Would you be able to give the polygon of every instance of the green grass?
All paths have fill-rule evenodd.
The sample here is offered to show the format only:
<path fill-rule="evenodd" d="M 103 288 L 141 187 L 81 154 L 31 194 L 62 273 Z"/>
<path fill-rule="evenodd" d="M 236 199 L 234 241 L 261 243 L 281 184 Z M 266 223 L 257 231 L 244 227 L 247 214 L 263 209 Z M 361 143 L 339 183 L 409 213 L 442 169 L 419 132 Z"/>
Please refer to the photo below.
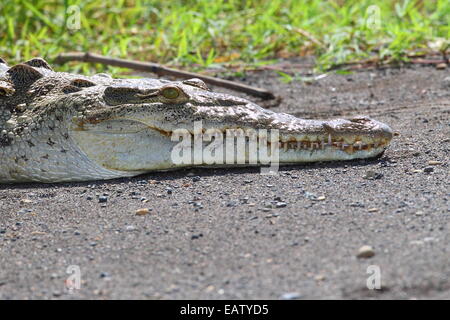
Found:
<path fill-rule="evenodd" d="M 157 62 L 192 69 L 222 65 L 235 65 L 254 66 L 275 58 L 309 55 L 317 55 L 318 69 L 326 69 L 345 62 L 374 57 L 390 62 L 406 61 L 408 52 L 427 49 L 430 42 L 439 43 L 439 39 L 445 39 L 435 50 L 444 50 L 450 36 L 450 0 L 424 0 L 411 1 L 371 0 L 328 1 L 320 0 L 170 0 L 158 1 L 122 0 L 116 1 L 94 0 L 2 0 L 0 4 L 0 55 L 12 64 L 38 55 L 50 60 L 60 52 L 73 51 L 86 51 L 116 57 Z M 72 29 L 67 26 L 73 21 L 73 4 L 80 13 L 80 29 Z M 380 14 L 380 24 L 370 23 L 375 15 L 366 9 L 371 5 L 376 5 Z M 296 32 L 298 27 L 313 36 L 309 38 Z M 106 67 L 81 65 L 85 69 L 94 68 L 99 72 Z M 73 70 L 74 66 L 66 65 L 61 68 Z"/>

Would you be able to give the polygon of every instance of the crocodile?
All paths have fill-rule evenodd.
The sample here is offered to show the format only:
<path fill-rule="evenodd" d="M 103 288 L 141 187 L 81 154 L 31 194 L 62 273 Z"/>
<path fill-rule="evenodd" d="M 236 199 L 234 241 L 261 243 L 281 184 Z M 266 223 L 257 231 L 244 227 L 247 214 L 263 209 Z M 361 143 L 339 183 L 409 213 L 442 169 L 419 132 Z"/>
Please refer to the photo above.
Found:
<path fill-rule="evenodd" d="M 43 58 L 35 58 L 10 67 L 0 58 L 0 183 L 37 182 L 44 183 L 101 180 L 133 176 L 154 171 L 165 171 L 193 166 L 227 166 L 268 164 L 257 157 L 252 163 L 249 159 L 264 147 L 269 148 L 267 154 L 277 154 L 276 162 L 282 165 L 316 161 L 336 161 L 371 158 L 380 156 L 388 146 L 393 136 L 390 126 L 365 116 L 358 116 L 345 119 L 315 120 L 298 118 L 292 115 L 273 112 L 243 98 L 228 94 L 211 91 L 203 81 L 196 79 L 174 81 L 147 78 L 133 79 L 117 79 L 105 74 L 97 74 L 90 76 L 54 71 Z M 176 140 L 173 135 L 183 129 L 185 141 L 194 141 L 192 145 L 187 144 L 187 148 L 194 148 L 197 133 L 207 133 L 213 130 L 217 134 L 199 142 L 201 147 L 206 147 L 226 136 L 230 130 L 237 132 L 268 132 L 258 136 L 256 148 L 251 149 L 249 135 L 244 141 L 244 162 L 212 162 L 205 159 L 181 162 L 174 160 L 174 148 L 180 145 L 180 136 Z M 195 127 L 195 123 L 201 123 L 200 132 Z"/>

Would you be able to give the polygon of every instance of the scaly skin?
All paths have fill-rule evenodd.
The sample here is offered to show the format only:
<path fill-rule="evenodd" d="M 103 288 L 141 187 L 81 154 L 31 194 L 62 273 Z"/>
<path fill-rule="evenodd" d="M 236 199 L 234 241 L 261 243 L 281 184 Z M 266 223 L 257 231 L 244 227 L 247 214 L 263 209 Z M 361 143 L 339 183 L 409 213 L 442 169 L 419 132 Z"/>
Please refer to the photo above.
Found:
<path fill-rule="evenodd" d="M 244 99 L 225 94 L 210 91 L 202 81 L 195 79 L 174 82 L 154 79 L 115 79 L 103 74 L 88 77 L 69 73 L 54 72 L 44 60 L 37 58 L 9 68 L 0 58 L 0 183 L 8 183 L 32 181 L 45 182 L 78 181 L 98 180 L 133 176 L 151 171 L 167 170 L 196 165 L 210 166 L 206 160 L 183 164 L 174 162 L 172 150 L 180 141 L 172 141 L 172 135 L 182 129 L 191 134 L 200 133 L 195 131 L 194 122 L 200 121 L 204 132 L 214 131 L 226 138 L 226 130 L 235 129 L 247 132 L 263 129 L 279 133 L 278 143 L 263 142 L 262 146 L 280 146 L 277 160 L 282 164 L 289 164 L 314 161 L 336 161 L 376 157 L 384 151 L 392 137 L 392 131 L 386 124 L 364 117 L 323 121 L 300 119 L 290 115 L 272 112 Z M 246 149 L 245 160 L 248 165 L 252 150 Z M 211 142 L 202 142 L 201 146 L 205 147 Z"/>

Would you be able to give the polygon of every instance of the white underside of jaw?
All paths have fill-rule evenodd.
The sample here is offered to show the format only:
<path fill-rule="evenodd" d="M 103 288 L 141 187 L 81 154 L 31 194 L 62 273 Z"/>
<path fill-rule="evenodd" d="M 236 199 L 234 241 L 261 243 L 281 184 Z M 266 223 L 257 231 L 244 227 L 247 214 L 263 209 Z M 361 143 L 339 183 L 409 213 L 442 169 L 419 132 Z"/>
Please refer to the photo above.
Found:
<path fill-rule="evenodd" d="M 221 145 L 223 155 L 215 162 L 205 162 L 204 158 L 211 141 L 200 143 L 201 155 L 200 161 L 194 158 L 195 148 L 194 140 L 189 148 L 190 154 L 187 161 L 181 163 L 175 161 L 174 152 L 176 145 L 180 145 L 182 140 L 172 141 L 170 137 L 162 135 L 157 131 L 148 129 L 132 133 L 122 134 L 103 134 L 89 130 L 83 131 L 72 131 L 71 135 L 91 167 L 96 168 L 95 172 L 90 179 L 85 175 L 93 172 L 73 173 L 73 181 L 116 178 L 133 176 L 152 171 L 165 171 L 190 167 L 226 167 L 257 166 L 275 164 L 298 164 L 307 162 L 326 161 L 339 161 L 370 158 L 377 156 L 385 150 L 389 141 L 380 141 L 376 143 L 369 139 L 348 141 L 331 139 L 323 141 L 314 140 L 309 137 L 305 140 L 291 141 L 272 143 L 277 147 L 275 151 L 271 150 L 272 144 L 264 140 L 261 145 L 267 147 L 262 153 L 263 161 L 260 156 L 259 144 L 253 144 L 254 148 L 250 150 L 250 145 L 248 141 L 244 142 L 238 146 L 237 139 L 231 143 L 232 149 L 227 150 L 227 143 Z M 239 158 L 238 150 L 241 150 Z"/>
<path fill-rule="evenodd" d="M 131 176 L 141 174 L 146 172 L 161 171 L 170 171 L 178 169 L 194 167 L 212 168 L 223 167 L 235 167 L 258 166 L 262 166 L 282 164 L 287 165 L 325 161 L 343 161 L 372 158 L 378 156 L 385 151 L 385 147 L 380 147 L 369 150 L 357 150 L 350 153 L 343 150 L 339 150 L 332 148 L 326 148 L 319 150 L 288 150 L 287 152 L 279 150 L 278 155 L 274 154 L 269 154 L 262 163 L 258 156 L 256 161 L 249 161 L 249 155 L 247 151 L 245 157 L 245 161 L 239 161 L 236 153 L 230 158 L 235 159 L 231 162 L 227 162 L 224 155 L 224 160 L 212 163 L 208 163 L 204 161 L 196 162 L 193 159 L 189 162 L 176 164 L 166 157 L 152 163 L 150 168 L 144 168 L 140 171 L 116 171 L 118 173 L 123 172 L 123 176 Z"/>
<path fill-rule="evenodd" d="M 137 175 L 143 172 L 147 172 L 197 166 L 218 165 L 232 166 L 237 165 L 265 165 L 271 163 L 296 163 L 320 161 L 337 161 L 369 158 L 377 156 L 384 151 L 385 146 L 371 147 L 367 149 L 359 150 L 352 145 L 352 150 L 347 144 L 339 147 L 327 145 L 311 144 L 307 147 L 303 144 L 303 148 L 284 148 L 285 144 L 279 143 L 279 147 L 271 151 L 271 144 L 262 150 L 256 148 L 250 151 L 248 144 L 240 145 L 241 149 L 235 144 L 229 150 L 227 145 L 221 146 L 221 156 L 215 157 L 217 151 L 208 150 L 208 143 L 201 144 L 197 150 L 193 144 L 187 150 L 190 156 L 184 157 L 179 157 L 177 162 L 175 155 L 181 155 L 175 148 L 178 143 L 157 135 L 141 133 L 134 135 L 126 135 L 122 137 L 116 137 L 108 143 L 102 138 L 96 135 L 92 136 L 82 134 L 78 142 L 83 141 L 83 150 L 89 159 L 97 165 L 108 171 L 118 173 L 123 172 L 123 176 Z M 209 156 L 214 162 L 204 160 Z M 187 151 L 182 149 L 181 154 Z M 196 157 L 200 153 L 200 158 Z"/>

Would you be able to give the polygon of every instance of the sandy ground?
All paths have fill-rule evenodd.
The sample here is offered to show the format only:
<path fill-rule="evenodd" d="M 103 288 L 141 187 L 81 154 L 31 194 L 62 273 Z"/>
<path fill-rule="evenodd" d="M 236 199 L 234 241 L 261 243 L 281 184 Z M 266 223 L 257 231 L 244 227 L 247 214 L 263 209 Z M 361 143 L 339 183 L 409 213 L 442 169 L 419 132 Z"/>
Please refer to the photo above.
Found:
<path fill-rule="evenodd" d="M 274 73 L 258 73 L 243 79 L 248 83 L 270 88 L 283 97 L 282 103 L 272 110 L 287 112 L 306 118 L 321 118 L 365 114 L 387 123 L 399 134 L 382 158 L 374 160 L 303 165 L 281 168 L 278 177 L 262 176 L 258 168 L 226 169 L 201 169 L 144 175 L 134 178 L 92 183 L 0 185 L 0 299 L 126 299 L 264 299 L 297 298 L 303 299 L 396 298 L 407 299 L 450 298 L 450 200 L 449 181 L 450 121 L 450 84 L 448 71 L 425 67 L 410 68 L 359 72 L 348 75 L 331 75 L 312 84 L 297 82 L 283 84 Z M 68 266 L 79 266 L 81 274 L 81 288 L 70 294 L 65 287 Z M 366 287 L 368 266 L 381 274 L 381 290 L 370 290 Z M 364 245 L 372 246 L 374 253 L 372 258 L 357 258 L 358 249 Z M 142 217 L 134 214 L 138 208 L 151 208 L 151 213 Z M 275 208 L 277 202 L 286 202 L 286 207 Z M 99 203 L 99 196 L 107 197 L 106 203 Z M 366 179 L 369 170 L 376 179 Z M 428 161 L 440 161 L 439 165 L 430 165 Z"/>

